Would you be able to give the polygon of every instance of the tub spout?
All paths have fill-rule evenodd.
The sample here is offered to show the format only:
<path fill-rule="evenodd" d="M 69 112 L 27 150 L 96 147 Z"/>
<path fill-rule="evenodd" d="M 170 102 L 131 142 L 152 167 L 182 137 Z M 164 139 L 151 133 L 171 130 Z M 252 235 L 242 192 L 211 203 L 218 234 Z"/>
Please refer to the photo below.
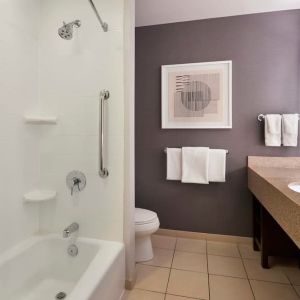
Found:
<path fill-rule="evenodd" d="M 77 223 L 72 223 L 72 224 L 68 226 L 68 227 L 64 229 L 63 234 L 63 238 L 67 238 L 73 233 L 79 230 L 79 224 Z"/>

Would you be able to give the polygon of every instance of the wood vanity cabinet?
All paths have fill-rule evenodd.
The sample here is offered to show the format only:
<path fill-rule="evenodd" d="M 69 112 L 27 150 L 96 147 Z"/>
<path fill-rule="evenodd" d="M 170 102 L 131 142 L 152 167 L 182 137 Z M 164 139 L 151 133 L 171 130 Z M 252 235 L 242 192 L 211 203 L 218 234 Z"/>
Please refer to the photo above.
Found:
<path fill-rule="evenodd" d="M 268 260 L 269 256 L 282 256 L 297 257 L 299 260 L 299 267 L 300 265 L 300 251 L 296 245 L 271 215 L 264 207 L 257 198 L 253 194 L 253 247 L 255 251 L 261 250 L 261 264 L 263 268 L 269 268 L 269 262 Z"/>

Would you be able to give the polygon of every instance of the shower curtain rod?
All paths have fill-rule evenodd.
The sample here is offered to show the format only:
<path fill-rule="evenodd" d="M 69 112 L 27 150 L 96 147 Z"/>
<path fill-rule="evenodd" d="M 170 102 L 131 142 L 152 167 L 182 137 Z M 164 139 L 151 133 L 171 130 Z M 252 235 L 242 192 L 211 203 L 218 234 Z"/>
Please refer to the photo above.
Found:
<path fill-rule="evenodd" d="M 90 4 L 96 15 L 101 25 L 101 28 L 102 26 L 104 32 L 107 32 L 108 30 L 108 25 L 107 23 L 103 21 L 98 12 L 97 7 L 96 9 L 95 5 L 92 0 L 89 0 Z"/>

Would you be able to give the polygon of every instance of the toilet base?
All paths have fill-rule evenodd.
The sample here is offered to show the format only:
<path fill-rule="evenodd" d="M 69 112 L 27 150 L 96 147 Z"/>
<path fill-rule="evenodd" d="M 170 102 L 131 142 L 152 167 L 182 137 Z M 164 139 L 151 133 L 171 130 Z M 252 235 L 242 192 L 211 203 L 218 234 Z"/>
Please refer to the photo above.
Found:
<path fill-rule="evenodd" d="M 149 236 L 137 237 L 136 236 L 135 245 L 135 256 L 136 262 L 142 262 L 151 260 L 154 256 L 153 251 L 151 237 L 151 235 L 147 235 Z"/>

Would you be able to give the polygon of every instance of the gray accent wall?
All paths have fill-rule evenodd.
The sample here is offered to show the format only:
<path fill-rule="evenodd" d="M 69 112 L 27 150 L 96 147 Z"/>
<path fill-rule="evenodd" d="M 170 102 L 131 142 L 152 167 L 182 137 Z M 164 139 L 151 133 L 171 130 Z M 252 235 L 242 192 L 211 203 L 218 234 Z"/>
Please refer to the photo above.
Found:
<path fill-rule="evenodd" d="M 256 120 L 259 113 L 300 113 L 299 97 L 300 77 L 300 10 L 286 11 L 239 16 L 143 27 L 136 28 L 136 150 L 136 206 L 157 212 L 162 228 L 230 235 L 250 236 L 252 231 L 252 217 L 251 196 L 247 188 L 247 156 L 252 155 L 285 156 L 299 156 L 299 148 L 290 148 L 286 147 L 272 148 L 264 146 L 263 125 Z M 233 60 L 233 128 L 229 130 L 199 129 L 161 129 L 161 65 L 213 61 Z M 207 185 L 185 184 L 166 180 L 166 160 L 164 147 L 207 146 L 214 148 L 221 148 L 230 150 L 227 160 L 227 183 L 214 183 Z"/>

